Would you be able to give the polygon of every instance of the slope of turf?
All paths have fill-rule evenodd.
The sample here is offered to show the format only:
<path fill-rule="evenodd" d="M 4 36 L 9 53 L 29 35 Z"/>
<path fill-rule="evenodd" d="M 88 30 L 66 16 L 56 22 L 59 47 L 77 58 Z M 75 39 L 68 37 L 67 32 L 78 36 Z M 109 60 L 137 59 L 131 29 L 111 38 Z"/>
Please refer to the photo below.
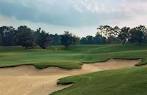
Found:
<path fill-rule="evenodd" d="M 78 46 L 73 46 L 67 50 L 60 46 L 53 46 L 47 49 L 48 50 L 36 49 L 26 50 L 20 47 L 0 47 L 0 67 L 7 66 L 12 66 L 24 64 L 32 64 L 39 68 L 42 68 L 50 66 L 58 66 L 58 67 L 70 69 L 75 68 L 80 68 L 81 64 L 84 62 L 89 62 L 104 61 L 113 58 L 123 58 L 134 59 L 139 58 L 143 59 L 142 63 L 140 64 L 146 64 L 147 62 L 147 45 L 137 46 L 139 45 L 128 45 L 124 46 L 120 45 L 88 45 L 84 46 L 80 45 Z"/>
<path fill-rule="evenodd" d="M 72 86 L 61 91 L 56 92 L 51 95 L 147 95 L 147 67 L 137 67 L 135 68 L 126 69 L 120 70 L 108 71 L 98 72 L 91 74 L 79 76 L 73 77 L 64 78 L 59 81 L 60 84 L 64 84 L 73 83 L 73 86 Z"/>
<path fill-rule="evenodd" d="M 26 50 L 20 47 L 0 47 L 0 67 L 10 66 L 14 66 L 24 64 L 32 64 L 39 68 L 44 68 L 50 66 L 55 66 L 68 69 L 79 68 L 84 62 L 93 63 L 91 62 L 105 61 L 112 58 L 116 58 L 135 59 L 142 59 L 142 62 L 138 64 L 147 64 L 147 45 L 128 45 L 124 46 L 120 45 L 88 45 L 84 46 L 80 45 L 78 46 L 73 46 L 67 50 L 66 50 L 61 46 L 53 46 L 45 50 L 37 48 L 37 49 Z M 126 69 L 122 70 L 108 71 L 99 72 L 91 74 L 81 76 L 65 78 L 60 80 L 59 83 L 62 84 L 74 83 L 73 86 L 62 91 L 55 92 L 53 95 L 147 95 L 147 90 L 146 92 L 147 86 L 147 67 L 136 67 L 134 68 Z"/>

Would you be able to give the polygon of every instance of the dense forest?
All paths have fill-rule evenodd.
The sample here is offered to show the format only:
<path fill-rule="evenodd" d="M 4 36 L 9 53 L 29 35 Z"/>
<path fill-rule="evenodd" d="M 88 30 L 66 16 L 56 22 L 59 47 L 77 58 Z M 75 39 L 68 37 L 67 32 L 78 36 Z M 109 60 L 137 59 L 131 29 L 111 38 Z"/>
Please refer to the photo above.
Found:
<path fill-rule="evenodd" d="M 95 36 L 91 36 L 89 35 L 85 37 L 79 37 L 74 35 L 68 31 L 65 31 L 65 33 L 61 35 L 57 34 L 50 34 L 40 28 L 36 30 L 33 30 L 27 26 L 19 26 L 16 30 L 14 27 L 10 26 L 4 26 L 0 27 L 0 45 L 3 46 L 21 46 L 28 49 L 29 48 L 33 48 L 37 46 L 41 47 L 41 48 L 45 49 L 49 46 L 54 45 L 64 45 L 66 49 L 67 48 L 71 45 L 82 44 L 109 44 L 120 43 L 123 45 L 125 45 L 127 43 L 134 43 L 139 44 L 146 43 L 147 41 L 147 29 L 145 26 L 141 25 L 133 28 L 127 27 L 120 28 L 117 26 L 113 27 L 106 25 L 102 25 L 104 26 L 99 26 L 97 29 L 96 35 Z"/>

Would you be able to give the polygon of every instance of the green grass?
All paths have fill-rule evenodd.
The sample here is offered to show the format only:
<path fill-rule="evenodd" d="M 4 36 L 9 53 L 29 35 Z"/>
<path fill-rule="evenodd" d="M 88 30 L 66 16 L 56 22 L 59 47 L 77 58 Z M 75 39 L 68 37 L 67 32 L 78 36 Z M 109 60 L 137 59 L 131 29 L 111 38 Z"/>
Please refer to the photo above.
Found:
<path fill-rule="evenodd" d="M 24 64 L 30 64 L 34 65 L 38 68 L 44 68 L 50 66 L 55 66 L 68 69 L 79 68 L 85 62 L 91 62 L 89 63 L 100 61 L 104 61 L 113 58 L 121 58 L 134 59 L 139 58 L 143 59 L 142 63 L 139 64 L 146 64 L 147 62 L 147 45 L 137 46 L 139 45 L 129 45 L 125 46 L 119 45 L 88 45 L 84 46 L 80 45 L 78 46 L 73 46 L 67 50 L 60 46 L 53 46 L 49 48 L 46 50 L 38 49 L 40 48 L 35 49 L 27 50 L 20 47 L 0 47 L 0 67 L 11 66 L 19 65 Z"/>
<path fill-rule="evenodd" d="M 40 49 L 39 48 L 28 50 L 24 49 L 20 47 L 0 47 L 0 67 L 14 66 L 26 64 L 30 64 L 35 66 L 40 69 L 45 68 L 50 66 L 54 66 L 69 69 L 80 68 L 82 64 L 86 63 L 90 63 L 102 61 L 105 61 L 112 58 L 137 59 L 142 59 L 142 62 L 137 65 L 142 65 L 147 64 L 147 45 L 128 45 L 124 46 L 120 45 L 83 45 L 79 45 L 77 46 L 72 46 L 67 50 L 66 50 L 61 46 L 54 46 L 50 47 L 46 50 Z M 73 86 L 72 86 L 61 91 L 57 91 L 51 95 L 147 95 L 147 67 L 134 67 L 134 68 L 119 70 L 108 71 L 98 72 L 90 74 L 79 76 L 64 78 L 59 81 L 59 84 L 66 84 L 73 83 Z"/>
<path fill-rule="evenodd" d="M 147 95 L 147 67 L 135 67 L 137 68 L 126 69 L 110 71 L 97 72 L 95 73 L 85 75 L 73 77 L 71 77 L 60 79 L 59 84 L 64 84 L 73 83 L 73 86 L 72 86 L 61 91 L 56 92 L 51 95 Z"/>

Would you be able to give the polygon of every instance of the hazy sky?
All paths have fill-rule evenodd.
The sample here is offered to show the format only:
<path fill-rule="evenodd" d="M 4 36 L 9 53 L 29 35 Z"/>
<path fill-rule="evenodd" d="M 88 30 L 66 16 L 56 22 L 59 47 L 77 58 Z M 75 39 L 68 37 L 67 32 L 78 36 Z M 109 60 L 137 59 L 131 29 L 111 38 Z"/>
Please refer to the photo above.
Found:
<path fill-rule="evenodd" d="M 115 25 L 124 26 L 128 25 L 129 26 L 136 26 L 142 24 L 146 25 L 147 23 L 147 0 L 0 0 L 0 25 L 10 25 L 16 27 L 20 25 L 27 25 L 32 28 L 35 29 L 41 27 L 45 30 L 50 33 L 62 33 L 67 30 L 77 35 L 83 36 L 88 35 L 93 35 L 97 32 L 96 28 L 100 25 Z"/>

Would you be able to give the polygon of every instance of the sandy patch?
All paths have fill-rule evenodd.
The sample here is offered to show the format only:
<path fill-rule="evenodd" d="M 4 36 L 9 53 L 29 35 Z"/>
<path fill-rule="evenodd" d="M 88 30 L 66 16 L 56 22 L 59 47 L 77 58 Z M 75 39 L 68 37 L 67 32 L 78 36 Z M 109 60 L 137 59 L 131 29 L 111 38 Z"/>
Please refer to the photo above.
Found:
<path fill-rule="evenodd" d="M 53 68 L 53 67 L 41 70 L 39 70 L 32 66 L 21 66 L 9 68 L 1 68 L 0 71 L 0 95 L 46 95 L 51 94 L 51 93 L 62 89 L 67 87 L 69 86 L 58 86 L 57 83 L 58 79 L 69 76 L 78 75 L 83 74 L 90 73 L 98 71 L 109 70 L 114 69 L 127 68 L 132 67 L 139 62 L 141 61 L 139 60 L 119 60 L 113 59 L 106 62 L 102 62 L 93 64 L 84 64 L 81 69 L 67 70 L 66 70 L 59 68 Z"/>

